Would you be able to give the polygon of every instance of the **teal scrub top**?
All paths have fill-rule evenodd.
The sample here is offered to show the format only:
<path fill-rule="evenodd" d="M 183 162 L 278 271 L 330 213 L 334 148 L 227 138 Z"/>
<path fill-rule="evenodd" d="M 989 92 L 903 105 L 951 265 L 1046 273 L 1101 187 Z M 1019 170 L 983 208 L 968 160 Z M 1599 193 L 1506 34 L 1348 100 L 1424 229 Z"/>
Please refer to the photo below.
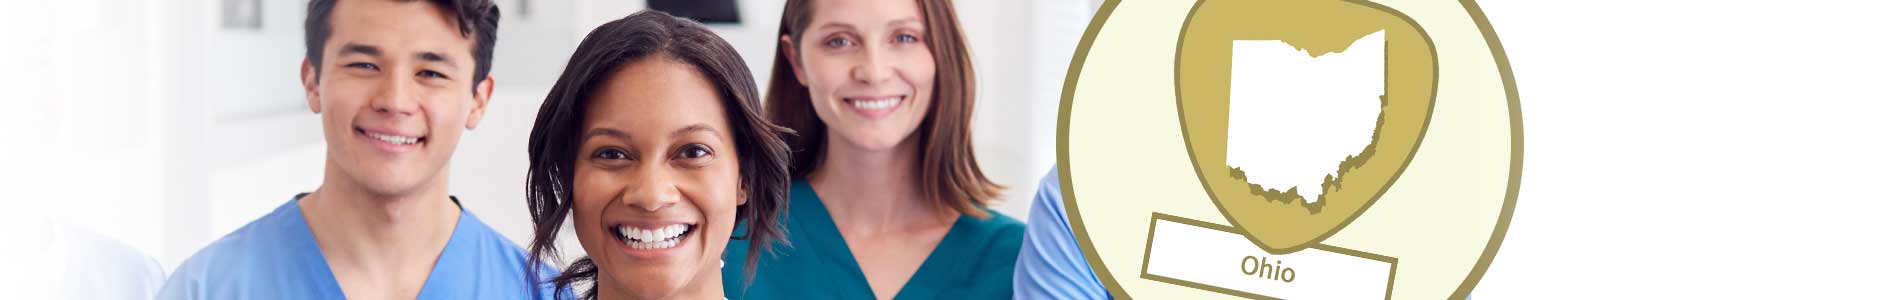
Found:
<path fill-rule="evenodd" d="M 792 183 L 788 208 L 782 220 L 789 244 L 773 245 L 773 251 L 760 255 L 751 282 L 747 286 L 744 269 L 750 241 L 734 240 L 728 245 L 724 255 L 723 279 L 726 297 L 732 299 L 873 299 L 875 295 L 828 211 L 807 182 L 800 180 Z M 947 299 L 1009 299 L 1012 294 L 1012 278 L 1017 257 L 1023 241 L 1024 223 L 986 208 L 990 217 L 982 219 L 966 215 L 958 218 L 937 246 L 894 298 L 909 300 Z"/>

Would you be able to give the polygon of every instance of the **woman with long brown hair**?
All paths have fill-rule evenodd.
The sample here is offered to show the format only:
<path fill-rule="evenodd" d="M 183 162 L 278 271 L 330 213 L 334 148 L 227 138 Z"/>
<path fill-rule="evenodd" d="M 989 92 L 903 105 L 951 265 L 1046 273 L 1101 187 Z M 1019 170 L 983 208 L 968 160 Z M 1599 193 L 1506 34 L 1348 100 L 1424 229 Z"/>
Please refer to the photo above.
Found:
<path fill-rule="evenodd" d="M 766 95 L 766 106 L 772 120 L 797 132 L 791 137 L 793 182 L 784 223 L 790 247 L 774 247 L 776 255 L 761 258 L 754 279 L 729 265 L 725 270 L 727 296 L 751 299 L 1008 299 L 1015 259 L 1022 242 L 1023 223 L 986 208 L 1002 189 L 984 176 L 972 153 L 970 125 L 975 93 L 970 57 L 952 5 L 947 0 L 792 0 L 787 3 L 780 25 L 778 49 Z M 728 245 L 725 258 L 732 262 L 752 254 L 744 241 Z"/>

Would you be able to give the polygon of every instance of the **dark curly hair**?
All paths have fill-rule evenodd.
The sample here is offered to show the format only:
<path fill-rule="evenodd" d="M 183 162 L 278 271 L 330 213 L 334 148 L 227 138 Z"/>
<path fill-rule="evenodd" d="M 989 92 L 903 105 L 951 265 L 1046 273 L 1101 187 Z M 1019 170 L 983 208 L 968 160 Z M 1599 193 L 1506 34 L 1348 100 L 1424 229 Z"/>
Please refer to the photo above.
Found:
<path fill-rule="evenodd" d="M 763 115 L 756 86 L 743 60 L 730 45 L 699 23 L 656 11 L 643 11 L 600 26 L 586 36 L 542 104 L 529 138 L 529 172 L 527 180 L 527 200 L 536 230 L 530 246 L 530 274 L 552 261 L 560 261 L 555 239 L 574 206 L 572 183 L 584 109 L 599 84 L 620 67 L 641 59 L 668 58 L 693 66 L 720 90 L 725 115 L 734 131 L 740 165 L 741 185 L 749 199 L 738 208 L 737 222 L 744 226 L 734 230 L 744 235 L 731 237 L 736 240 L 751 240 L 745 266 L 748 282 L 760 252 L 771 244 L 784 242 L 784 230 L 777 219 L 786 206 L 790 180 L 788 165 L 791 153 L 783 139 L 791 130 L 771 124 Z M 556 295 L 569 294 L 574 283 L 595 280 L 598 270 L 590 258 L 583 257 L 565 268 L 559 275 L 544 282 L 529 274 L 535 287 L 548 282 L 554 286 Z M 582 299 L 596 299 L 596 289 L 591 288 L 582 295 Z"/>

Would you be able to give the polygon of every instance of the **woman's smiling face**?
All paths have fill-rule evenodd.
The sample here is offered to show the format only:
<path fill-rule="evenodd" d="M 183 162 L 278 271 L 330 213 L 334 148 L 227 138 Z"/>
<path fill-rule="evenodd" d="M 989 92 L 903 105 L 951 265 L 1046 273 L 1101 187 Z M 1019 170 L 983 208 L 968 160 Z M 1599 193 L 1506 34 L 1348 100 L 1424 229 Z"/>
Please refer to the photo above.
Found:
<path fill-rule="evenodd" d="M 739 157 L 718 90 L 697 69 L 662 54 L 630 62 L 608 74 L 590 97 L 580 129 L 581 140 L 574 166 L 574 219 L 578 239 L 599 270 L 596 287 L 604 299 L 626 298 L 647 299 L 676 297 L 691 287 L 720 280 L 720 259 L 735 225 L 737 207 L 747 201 L 740 183 Z"/>
<path fill-rule="evenodd" d="M 828 135 L 841 138 L 843 143 L 862 149 L 881 150 L 893 148 L 915 133 L 929 111 L 936 67 L 924 35 L 927 29 L 915 1 L 867 0 L 814 0 L 809 25 L 795 42 L 790 36 L 781 37 L 781 49 L 797 49 L 785 56 L 795 58 L 793 70 L 799 80 L 810 92 L 813 109 L 829 130 Z"/>

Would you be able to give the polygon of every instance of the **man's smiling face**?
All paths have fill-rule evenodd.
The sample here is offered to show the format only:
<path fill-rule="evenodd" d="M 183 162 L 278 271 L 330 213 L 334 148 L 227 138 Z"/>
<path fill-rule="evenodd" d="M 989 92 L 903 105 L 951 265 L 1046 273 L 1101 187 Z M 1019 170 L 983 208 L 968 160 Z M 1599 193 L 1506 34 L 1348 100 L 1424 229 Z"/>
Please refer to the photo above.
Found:
<path fill-rule="evenodd" d="M 475 78 L 474 37 L 462 35 L 454 15 L 427 1 L 355 1 L 337 2 L 330 16 L 330 36 L 323 43 L 321 61 L 306 61 L 302 74 L 309 108 L 321 114 L 327 146 L 328 167 L 339 171 L 344 177 L 325 180 L 345 180 L 371 194 L 381 196 L 398 196 L 419 193 L 433 185 L 446 183 L 446 166 L 464 128 L 473 129 L 481 118 L 493 82 L 485 78 Z"/>

